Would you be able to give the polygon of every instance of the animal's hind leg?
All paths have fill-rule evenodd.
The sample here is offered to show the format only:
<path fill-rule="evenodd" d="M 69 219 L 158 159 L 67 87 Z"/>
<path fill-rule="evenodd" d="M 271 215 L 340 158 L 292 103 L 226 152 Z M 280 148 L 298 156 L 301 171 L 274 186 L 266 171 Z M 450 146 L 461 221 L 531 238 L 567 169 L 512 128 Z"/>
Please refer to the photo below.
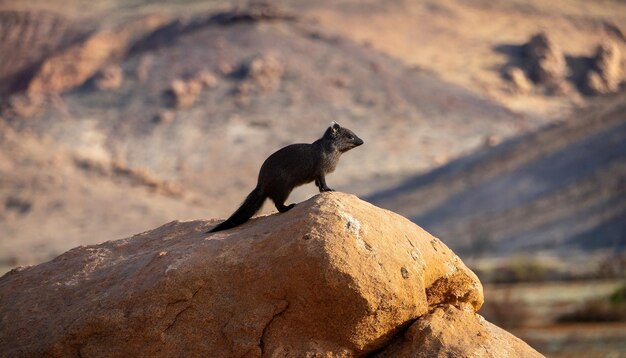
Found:
<path fill-rule="evenodd" d="M 296 205 L 295 203 L 285 206 L 284 203 L 288 197 L 289 193 L 279 193 L 279 194 L 271 196 L 271 200 L 274 202 L 275 206 L 280 213 L 283 213 L 291 209 Z"/>
<path fill-rule="evenodd" d="M 276 207 L 279 212 L 282 213 L 286 212 L 293 208 L 297 204 L 293 203 L 287 206 L 286 206 L 283 204 L 276 204 Z"/>

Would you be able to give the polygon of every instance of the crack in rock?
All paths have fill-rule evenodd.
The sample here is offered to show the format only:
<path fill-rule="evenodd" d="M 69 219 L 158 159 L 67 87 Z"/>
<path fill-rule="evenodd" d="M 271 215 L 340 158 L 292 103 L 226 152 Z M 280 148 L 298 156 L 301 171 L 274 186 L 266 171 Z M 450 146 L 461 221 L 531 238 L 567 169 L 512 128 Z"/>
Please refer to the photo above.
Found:
<path fill-rule="evenodd" d="M 192 294 L 192 296 L 187 300 L 178 300 L 172 303 L 168 304 L 168 306 L 174 305 L 174 304 L 186 301 L 188 302 L 188 305 L 179 311 L 175 316 L 171 323 L 164 329 L 163 333 L 165 333 L 173 327 L 176 323 L 181 315 L 186 311 L 192 307 L 193 301 L 195 297 L 204 286 L 204 284 L 201 284 Z"/>
<path fill-rule="evenodd" d="M 281 307 L 277 307 L 278 311 L 274 313 L 272 317 L 262 330 L 262 333 L 260 338 L 259 347 L 261 351 L 261 355 L 264 356 L 265 354 L 265 350 L 266 340 L 269 328 L 274 321 L 276 319 L 280 316 L 285 313 L 289 306 L 289 302 L 287 300 L 283 300 L 279 303 Z"/>

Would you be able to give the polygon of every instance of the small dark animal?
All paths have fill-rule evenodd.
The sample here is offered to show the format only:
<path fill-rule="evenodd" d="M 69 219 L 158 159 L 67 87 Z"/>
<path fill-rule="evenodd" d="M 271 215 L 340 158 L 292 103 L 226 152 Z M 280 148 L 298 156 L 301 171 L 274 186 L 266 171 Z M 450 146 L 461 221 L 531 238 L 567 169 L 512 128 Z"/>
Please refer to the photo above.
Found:
<path fill-rule="evenodd" d="M 242 205 L 226 220 L 208 232 L 215 232 L 232 228 L 245 222 L 255 214 L 261 207 L 266 198 L 270 198 L 274 203 L 278 211 L 283 213 L 293 208 L 296 204 L 283 205 L 294 188 L 314 181 L 320 192 L 333 191 L 326 184 L 325 175 L 334 171 L 341 154 L 365 143 L 351 131 L 334 122 L 321 138 L 310 144 L 292 144 L 277 151 L 268 157 L 261 167 L 256 188 L 249 194 Z"/>

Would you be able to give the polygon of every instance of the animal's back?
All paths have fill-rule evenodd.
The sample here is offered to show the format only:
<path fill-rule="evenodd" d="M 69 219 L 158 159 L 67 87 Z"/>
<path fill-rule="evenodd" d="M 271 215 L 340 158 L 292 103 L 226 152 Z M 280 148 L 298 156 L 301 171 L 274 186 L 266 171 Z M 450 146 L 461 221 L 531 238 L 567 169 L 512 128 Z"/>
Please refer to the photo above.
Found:
<path fill-rule="evenodd" d="M 318 155 L 311 144 L 292 144 L 281 149 L 270 155 L 263 164 L 259 173 L 259 184 L 265 189 L 275 189 L 279 187 L 292 187 L 310 182 L 315 179 L 315 171 L 317 167 Z"/>

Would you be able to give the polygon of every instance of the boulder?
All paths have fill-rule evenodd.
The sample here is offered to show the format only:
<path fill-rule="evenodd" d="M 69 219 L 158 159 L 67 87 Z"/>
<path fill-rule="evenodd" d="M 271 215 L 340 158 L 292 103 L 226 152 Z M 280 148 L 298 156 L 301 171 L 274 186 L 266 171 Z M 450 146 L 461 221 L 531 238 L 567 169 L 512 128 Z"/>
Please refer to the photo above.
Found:
<path fill-rule="evenodd" d="M 282 76 L 285 70 L 284 64 L 272 55 L 264 55 L 254 58 L 249 65 L 247 71 L 247 79 L 257 87 L 260 93 L 268 93 L 273 91 L 279 87 Z"/>
<path fill-rule="evenodd" d="M 585 78 L 584 88 L 588 94 L 597 95 L 611 93 L 618 91 L 623 80 L 622 63 L 622 57 L 618 46 L 614 43 L 610 42 L 606 42 L 597 47 L 595 55 L 592 60 L 591 66 L 588 71 Z"/>
<path fill-rule="evenodd" d="M 505 78 L 509 80 L 511 83 L 515 92 L 521 94 L 525 94 L 531 92 L 533 89 L 533 84 L 528 78 L 525 73 L 521 68 L 517 67 L 511 67 L 506 70 L 505 74 Z"/>
<path fill-rule="evenodd" d="M 237 86 L 236 91 L 239 98 L 238 102 L 248 102 L 248 96 L 253 94 L 266 95 L 276 91 L 280 86 L 281 80 L 285 70 L 285 65 L 273 55 L 269 54 L 254 57 L 249 63 L 242 65 L 241 71 L 244 74 L 243 81 Z"/>
<path fill-rule="evenodd" d="M 124 79 L 124 74 L 122 68 L 116 65 L 110 65 L 105 67 L 96 74 L 93 82 L 95 87 L 100 90 L 115 90 L 121 87 Z"/>
<path fill-rule="evenodd" d="M 203 88 L 200 82 L 192 80 L 175 79 L 163 93 L 165 105 L 166 107 L 174 109 L 184 109 L 193 105 Z"/>
<path fill-rule="evenodd" d="M 462 357 L 466 358 L 477 357 L 543 357 L 540 353 L 529 347 L 526 343 L 502 329 L 488 322 L 481 316 L 470 310 L 463 310 L 451 305 L 444 305 L 432 309 L 429 313 L 411 325 L 407 331 L 398 337 L 385 349 L 375 356 L 379 358 L 390 357 L 422 357 L 426 358 L 437 357 L 445 358 L 452 357 Z"/>
<path fill-rule="evenodd" d="M 526 47 L 527 69 L 529 78 L 535 83 L 544 86 L 549 92 L 559 92 L 563 91 L 568 70 L 564 55 L 560 47 L 549 38 L 547 34 L 542 32 L 532 36 Z"/>
<path fill-rule="evenodd" d="M 219 83 L 217 78 L 211 71 L 203 70 L 194 75 L 184 78 L 176 78 L 164 92 L 165 105 L 170 108 L 175 109 L 184 109 L 192 106 L 204 88 L 214 88 Z"/>
<path fill-rule="evenodd" d="M 451 307 L 472 317 L 483 303 L 482 287 L 478 279 L 446 245 L 403 217 L 343 193 L 325 193 L 316 196 L 285 213 L 254 219 L 234 229 L 210 234 L 205 232 L 215 223 L 203 221 L 174 222 L 129 238 L 71 250 L 49 262 L 32 267 L 14 269 L 0 279 L 0 351 L 9 356 L 202 356 L 225 357 L 296 356 L 359 356 L 383 349 L 408 326 L 414 332 L 421 321 L 441 324 L 433 310 L 436 306 Z M 457 325 L 454 329 L 474 346 L 475 332 L 465 331 Z M 509 344 L 512 337 L 503 335 L 501 345 Z M 490 324 L 485 329 L 500 332 Z M 449 330 L 444 326 L 437 326 L 440 331 Z"/>

